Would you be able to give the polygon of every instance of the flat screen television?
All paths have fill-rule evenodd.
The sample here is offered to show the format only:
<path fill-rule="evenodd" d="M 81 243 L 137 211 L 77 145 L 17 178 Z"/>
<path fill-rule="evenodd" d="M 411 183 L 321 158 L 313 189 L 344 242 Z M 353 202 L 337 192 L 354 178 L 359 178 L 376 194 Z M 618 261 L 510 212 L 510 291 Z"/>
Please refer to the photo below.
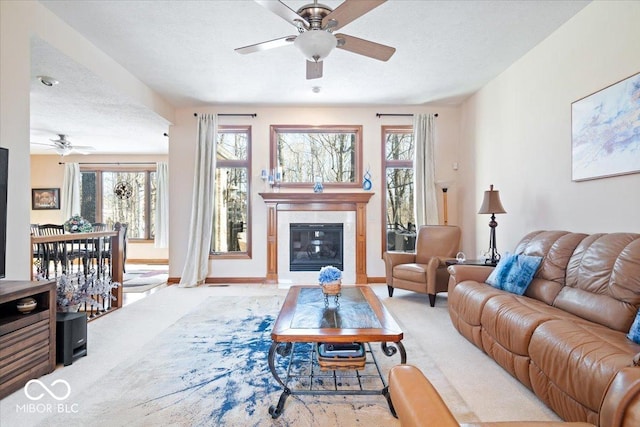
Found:
<path fill-rule="evenodd" d="M 7 216 L 7 197 L 8 175 L 8 149 L 4 148 L 0 148 L 0 278 L 5 278 L 6 256 L 6 238 Z"/>

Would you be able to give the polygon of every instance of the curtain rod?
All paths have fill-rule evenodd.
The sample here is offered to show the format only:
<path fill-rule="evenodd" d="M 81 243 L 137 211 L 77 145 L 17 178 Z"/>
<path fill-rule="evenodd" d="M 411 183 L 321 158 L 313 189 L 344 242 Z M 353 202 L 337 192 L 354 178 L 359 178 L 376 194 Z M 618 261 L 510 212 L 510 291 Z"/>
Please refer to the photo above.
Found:
<path fill-rule="evenodd" d="M 379 117 L 386 116 L 414 116 L 414 114 L 410 113 L 386 113 L 376 113 L 376 117 L 381 118 Z M 435 112 L 434 117 L 438 117 L 438 113 L 436 113 Z"/>
<path fill-rule="evenodd" d="M 78 162 L 79 165 L 155 165 L 158 163 L 156 162 Z M 58 162 L 59 166 L 65 164 L 65 162 Z"/>
<path fill-rule="evenodd" d="M 257 116 L 257 113 L 225 113 L 223 114 L 216 114 L 219 116 L 246 116 L 254 118 Z M 196 113 L 194 113 L 194 116 L 196 117 L 199 115 Z"/>

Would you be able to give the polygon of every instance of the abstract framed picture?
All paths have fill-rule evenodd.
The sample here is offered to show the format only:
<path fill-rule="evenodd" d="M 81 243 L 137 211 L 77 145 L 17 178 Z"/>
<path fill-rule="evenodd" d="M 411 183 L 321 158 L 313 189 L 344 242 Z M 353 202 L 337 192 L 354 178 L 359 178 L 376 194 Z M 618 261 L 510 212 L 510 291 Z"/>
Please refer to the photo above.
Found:
<path fill-rule="evenodd" d="M 32 209 L 35 210 L 60 209 L 60 188 L 44 188 L 42 189 L 32 189 Z"/>
<path fill-rule="evenodd" d="M 640 73 L 631 76 L 572 103 L 572 181 L 580 181 L 640 172 Z"/>

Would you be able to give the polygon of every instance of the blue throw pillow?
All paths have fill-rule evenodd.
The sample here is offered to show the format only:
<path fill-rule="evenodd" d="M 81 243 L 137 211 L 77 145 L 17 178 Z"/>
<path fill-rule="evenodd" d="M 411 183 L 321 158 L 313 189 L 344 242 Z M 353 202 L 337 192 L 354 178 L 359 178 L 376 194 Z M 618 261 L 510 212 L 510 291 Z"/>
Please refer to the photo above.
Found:
<path fill-rule="evenodd" d="M 628 334 L 627 333 L 627 338 L 628 338 L 636 343 L 640 344 L 640 310 L 638 310 L 634 322 L 633 322 Z"/>
<path fill-rule="evenodd" d="M 542 257 L 522 255 L 514 255 L 506 252 L 485 282 L 496 288 L 510 292 L 519 295 L 523 295 L 533 278 L 542 260 Z"/>

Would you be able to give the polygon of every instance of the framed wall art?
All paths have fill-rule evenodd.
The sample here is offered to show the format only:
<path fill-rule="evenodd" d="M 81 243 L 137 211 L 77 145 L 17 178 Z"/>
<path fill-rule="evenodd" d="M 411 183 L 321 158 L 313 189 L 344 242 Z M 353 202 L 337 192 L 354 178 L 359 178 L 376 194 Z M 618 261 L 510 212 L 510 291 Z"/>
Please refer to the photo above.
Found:
<path fill-rule="evenodd" d="M 60 209 L 60 188 L 44 188 L 42 189 L 32 189 L 32 210 Z"/>
<path fill-rule="evenodd" d="M 572 181 L 581 181 L 640 172 L 640 73 L 631 76 L 572 103 Z"/>

